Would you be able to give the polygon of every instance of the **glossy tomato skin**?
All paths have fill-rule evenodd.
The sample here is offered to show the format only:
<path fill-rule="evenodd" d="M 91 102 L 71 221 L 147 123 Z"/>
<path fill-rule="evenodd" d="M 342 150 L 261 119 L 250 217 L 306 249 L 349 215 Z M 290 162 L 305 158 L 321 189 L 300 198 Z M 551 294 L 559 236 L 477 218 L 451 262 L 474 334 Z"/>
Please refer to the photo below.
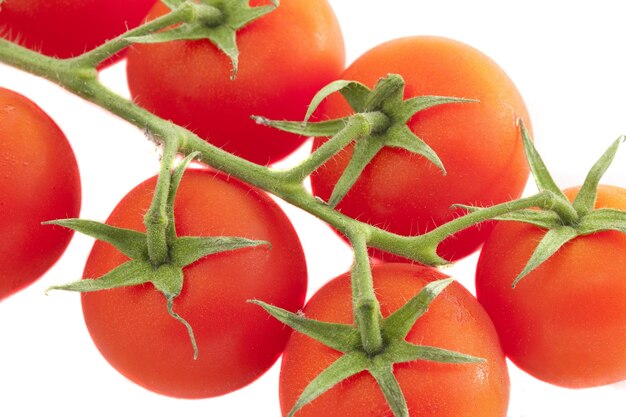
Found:
<path fill-rule="evenodd" d="M 394 372 L 405 395 L 411 417 L 435 416 L 440 417 L 504 417 L 507 411 L 510 390 L 507 366 L 492 323 L 486 313 L 470 293 L 457 283 L 453 283 L 433 302 L 428 311 L 416 323 L 406 339 L 412 343 L 440 347 L 478 356 L 486 359 L 486 363 L 470 364 L 449 364 L 421 361 L 395 365 Z M 297 417 L 376 417 L 392 415 L 378 386 L 368 373 L 360 373 L 336 386 L 297 412 Z M 283 416 L 287 415 L 306 385 L 324 369 L 339 357 L 339 353 L 306 336 L 293 332 L 283 356 L 280 377 L 280 400 Z M 374 283 L 384 317 L 396 310 L 428 283 L 446 277 L 433 269 L 411 264 L 380 264 L 372 268 Z M 307 317 L 332 322 L 353 324 L 349 275 L 345 274 L 333 280 L 318 291 L 302 310 Z"/>
<path fill-rule="evenodd" d="M 33 102 L 15 92 L 0 87 L 0 211 L 0 282 L 0 300 L 27 286 L 46 272 L 62 255 L 72 236 L 72 231 L 60 227 L 40 225 L 45 221 L 79 216 L 81 197 L 80 177 L 76 160 L 67 138 L 51 118 Z"/>
<path fill-rule="evenodd" d="M 142 22 L 155 0 L 4 0 L 0 13 L 0 33 L 7 38 L 46 55 L 62 58 L 73 57 L 92 49 L 138 25 Z"/>
<path fill-rule="evenodd" d="M 498 224 L 482 249 L 476 273 L 477 297 L 491 316 L 499 333 L 504 351 L 515 364 L 535 377 L 547 382 L 565 387 L 578 388 L 603 385 L 626 379 L 626 281 L 623 276 L 626 269 L 626 236 L 620 232 L 609 231 L 577 238 L 567 243 L 554 255 L 520 281 L 515 288 L 511 288 L 513 281 L 529 259 L 537 244 L 546 232 L 532 225 L 510 222 Z M 626 209 L 626 190 L 617 187 L 600 186 L 596 207 Z M 572 199 L 577 193 L 578 189 L 570 189 L 565 192 Z"/>
<path fill-rule="evenodd" d="M 449 208 L 454 204 L 491 205 L 519 197 L 526 183 L 528 172 L 517 122 L 520 117 L 529 125 L 529 117 L 522 98 L 513 83 L 500 67 L 484 54 L 465 44 L 445 38 L 420 36 L 392 40 L 368 51 L 347 68 L 340 78 L 359 81 L 371 88 L 382 77 L 390 73 L 400 74 L 406 81 L 405 98 L 424 95 L 439 95 L 474 99 L 480 102 L 438 106 L 419 113 L 411 119 L 408 126 L 438 154 L 448 173 L 443 177 L 440 170 L 424 158 L 400 149 L 385 148 L 372 161 L 337 208 L 343 213 L 402 235 L 414 235 L 423 233 L 458 216 L 462 211 Z M 443 242 L 438 253 L 449 260 L 457 260 L 477 250 L 492 229 L 489 223 L 459 233 Z M 353 149 L 349 147 L 314 173 L 311 178 L 314 194 L 327 201 L 336 182 L 348 163 Z M 321 114 L 330 119 L 352 113 L 347 104 L 340 96 L 332 96 L 322 105 Z M 401 258 L 377 251 L 376 256 L 390 262 Z M 314 149 L 318 148 L 326 139 L 315 139 Z"/>
<path fill-rule="evenodd" d="M 208 256 L 184 268 L 185 281 L 182 292 L 174 301 L 174 310 L 193 326 L 199 350 L 198 360 L 194 360 L 192 347 L 185 327 L 168 315 L 164 296 L 149 285 L 83 294 L 82 302 L 85 321 L 95 344 L 106 359 L 126 377 L 148 389 L 168 396 L 184 398 L 200 398 L 221 395 L 239 388 L 253 381 L 274 363 L 284 348 L 289 332 L 284 326 L 274 321 L 260 308 L 246 302 L 251 299 L 260 299 L 295 311 L 303 305 L 306 289 L 306 266 L 301 246 L 292 226 L 282 211 L 268 196 L 224 176 L 205 170 L 188 170 L 184 176 L 175 201 L 176 230 L 179 236 L 238 236 L 272 242 L 271 250 L 266 246 L 242 249 Z M 143 216 L 149 207 L 156 179 L 152 178 L 132 190 L 116 207 L 108 220 L 108 224 L 144 231 Z M 110 245 L 98 241 L 90 254 L 84 273 L 85 277 L 99 277 L 125 261 L 125 257 Z"/>
<path fill-rule="evenodd" d="M 256 163 L 267 164 L 282 159 L 303 143 L 304 138 L 256 124 L 249 116 L 258 114 L 272 119 L 303 120 L 309 101 L 319 89 L 336 78 L 344 68 L 345 53 L 342 35 L 334 13 L 326 0 L 284 0 L 276 10 L 251 23 L 237 33 L 237 42 L 240 51 L 238 71 L 234 80 L 230 80 L 232 69 L 230 59 L 207 41 L 180 41 L 161 44 L 135 45 L 129 50 L 127 71 L 129 87 L 134 100 L 144 107 L 160 116 L 186 127 L 216 146 Z M 150 19 L 164 14 L 166 7 L 159 2 L 150 13 Z M 256 0 L 251 5 L 271 4 L 268 0 Z"/>

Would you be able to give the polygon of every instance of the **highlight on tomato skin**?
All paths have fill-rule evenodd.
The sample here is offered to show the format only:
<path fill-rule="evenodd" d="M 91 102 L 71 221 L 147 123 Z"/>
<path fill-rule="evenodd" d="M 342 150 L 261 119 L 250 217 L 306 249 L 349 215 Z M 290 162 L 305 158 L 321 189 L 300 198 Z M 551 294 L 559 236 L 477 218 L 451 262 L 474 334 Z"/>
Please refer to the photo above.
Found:
<path fill-rule="evenodd" d="M 567 243 L 541 265 L 529 273 L 512 288 L 512 282 L 523 268 L 546 231 L 532 225 L 515 222 L 499 222 L 482 249 L 476 272 L 476 286 L 478 299 L 490 315 L 498 331 L 505 354 L 519 367 L 534 377 L 555 385 L 572 388 L 594 387 L 626 380 L 626 280 L 623 275 L 626 268 L 626 235 L 616 231 L 607 231 L 577 237 Z M 626 190 L 620 187 L 600 185 L 595 207 L 626 210 Z M 564 189 L 565 194 L 571 201 L 577 195 L 579 188 Z"/>
<path fill-rule="evenodd" d="M 73 234 L 70 230 L 55 226 L 41 225 L 45 221 L 79 216 L 81 202 L 81 186 L 78 166 L 70 144 L 64 134 L 50 117 L 30 99 L 8 89 L 0 88 L 0 209 L 3 213 L 0 217 L 0 300 L 26 287 L 42 276 L 63 254 Z"/>
<path fill-rule="evenodd" d="M 141 23 L 156 0 L 3 0 L 0 10 L 0 35 L 19 44 L 52 57 L 65 58 L 75 57 L 102 44 L 107 41 L 137 26 Z M 107 65 L 121 58 L 121 53 L 106 62 Z"/>
<path fill-rule="evenodd" d="M 264 299 L 295 312 L 303 305 L 307 284 L 307 269 L 301 245 L 293 227 L 283 212 L 267 195 L 222 174 L 207 170 L 188 169 L 185 173 L 176 195 L 174 212 L 177 236 L 236 236 L 269 242 L 272 246 L 263 245 L 210 255 L 183 268 L 184 280 L 182 292 L 174 299 L 174 310 L 193 327 L 199 357 L 195 360 L 187 329 L 167 313 L 165 297 L 150 284 L 82 294 L 83 314 L 90 334 L 100 352 L 111 365 L 130 380 L 154 392 L 177 398 L 206 398 L 225 394 L 249 384 L 269 369 L 282 352 L 290 331 L 257 307 L 248 303 L 248 299 Z M 140 184 L 121 200 L 106 222 L 114 226 L 144 231 L 143 216 L 150 205 L 156 182 L 156 176 Z M 100 241 L 95 244 L 87 262 L 84 273 L 84 278 L 98 278 L 128 260 L 112 246 Z"/>
<path fill-rule="evenodd" d="M 417 113 L 408 123 L 411 130 L 437 153 L 448 173 L 444 177 L 440 170 L 424 158 L 402 149 L 386 147 L 375 156 L 352 188 L 336 208 L 344 214 L 402 235 L 422 234 L 462 214 L 462 210 L 451 210 L 453 204 L 488 206 L 520 197 L 529 175 L 517 121 L 520 117 L 530 126 L 530 118 L 521 95 L 510 78 L 492 59 L 470 46 L 451 39 L 426 36 L 415 36 L 392 40 L 372 48 L 357 59 L 340 75 L 341 79 L 358 81 L 372 88 L 380 78 L 392 73 L 401 75 L 406 82 L 404 98 L 426 95 L 433 95 L 473 99 L 479 102 L 440 105 Z M 493 228 L 490 222 L 460 232 L 445 240 L 439 247 L 438 253 L 447 260 L 456 261 L 476 251 Z M 314 194 L 326 202 L 352 154 L 352 144 L 312 174 L 311 179 Z M 317 114 L 322 118 L 339 118 L 351 113 L 349 106 L 338 94 L 323 102 Z M 371 254 L 388 262 L 407 261 L 402 258 L 374 249 Z M 319 148 L 326 140 L 319 138 L 314 141 L 314 150 Z"/>
<path fill-rule="evenodd" d="M 435 416 L 440 417 L 506 417 L 509 400 L 510 386 L 507 365 L 494 328 L 487 314 L 473 296 L 458 283 L 453 282 L 435 300 L 424 315 L 417 320 L 406 340 L 416 344 L 433 346 L 473 355 L 487 360 L 483 363 L 456 364 L 416 361 L 395 366 L 394 373 L 405 395 L 411 417 Z M 387 403 L 374 379 L 364 371 L 340 383 L 296 412 L 295 417 L 376 417 L 392 415 Z M 281 364 L 279 392 L 282 414 L 286 416 L 308 383 L 339 357 L 340 353 L 302 334 L 293 333 L 286 347 Z M 375 290 L 385 317 L 399 308 L 428 283 L 446 277 L 435 269 L 409 264 L 379 264 L 372 268 Z M 313 295 L 304 308 L 302 313 L 308 318 L 336 323 L 353 324 L 351 301 L 350 274 L 344 274 L 332 280 Z"/>
<path fill-rule="evenodd" d="M 308 104 L 318 90 L 338 77 L 345 65 L 345 54 L 343 36 L 334 12 L 327 0 L 281 0 L 278 8 L 247 25 L 236 34 L 239 51 L 239 65 L 235 78 L 231 80 L 233 66 L 228 57 L 207 40 L 170 42 L 155 44 L 136 44 L 129 49 L 127 71 L 129 89 L 134 100 L 140 105 L 160 116 L 186 127 L 212 144 L 236 155 L 259 164 L 270 164 L 286 157 L 302 144 L 306 138 L 278 131 L 258 124 L 249 118 L 253 115 L 262 115 L 272 119 L 289 120 L 303 120 Z M 166 7 L 159 1 L 148 15 L 150 20 L 167 12 Z M 270 0 L 251 1 L 252 6 L 270 5 Z"/>

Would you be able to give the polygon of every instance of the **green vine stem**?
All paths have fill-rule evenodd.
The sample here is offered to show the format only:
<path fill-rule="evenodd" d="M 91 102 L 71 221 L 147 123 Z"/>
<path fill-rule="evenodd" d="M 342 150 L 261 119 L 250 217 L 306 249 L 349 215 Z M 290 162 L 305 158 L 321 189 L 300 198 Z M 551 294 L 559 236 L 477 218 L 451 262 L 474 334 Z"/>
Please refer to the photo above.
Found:
<path fill-rule="evenodd" d="M 423 235 L 415 236 L 398 235 L 364 223 L 342 214 L 311 195 L 300 181 L 285 181 L 286 172 L 308 172 L 317 162 L 305 162 L 290 170 L 277 170 L 256 164 L 235 156 L 208 143 L 185 128 L 162 119 L 112 91 L 98 80 L 96 71 L 87 71 L 82 67 L 71 65 L 67 61 L 48 57 L 0 38 L 0 61 L 27 72 L 47 79 L 63 87 L 69 91 L 111 112 L 143 130 L 147 131 L 154 140 L 165 145 L 172 141 L 178 142 L 178 151 L 182 154 L 198 153 L 198 160 L 254 186 L 272 194 L 322 220 L 347 236 L 353 235 L 357 229 L 365 231 L 366 245 L 391 252 L 426 265 L 440 265 L 448 263 L 436 254 L 437 245 L 451 234 L 473 225 L 512 211 L 533 207 L 551 207 L 559 202 L 552 193 L 544 192 L 529 198 L 501 204 L 460 217 Z"/>

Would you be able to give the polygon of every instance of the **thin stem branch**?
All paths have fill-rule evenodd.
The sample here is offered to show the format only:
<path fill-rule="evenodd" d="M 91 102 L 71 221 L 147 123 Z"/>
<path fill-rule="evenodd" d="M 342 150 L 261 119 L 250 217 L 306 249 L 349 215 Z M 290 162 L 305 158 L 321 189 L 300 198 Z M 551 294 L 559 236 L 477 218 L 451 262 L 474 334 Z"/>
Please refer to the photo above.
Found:
<path fill-rule="evenodd" d="M 168 230 L 170 230 L 170 226 L 169 222 L 174 220 L 168 218 L 167 204 L 169 199 L 171 179 L 171 172 L 178 148 L 176 141 L 170 140 L 164 147 L 160 172 L 158 176 L 157 183 L 151 205 L 144 218 L 144 223 L 146 227 L 147 244 L 149 257 L 153 265 L 157 267 L 167 262 L 169 258 L 169 253 Z"/>
<path fill-rule="evenodd" d="M 104 61 L 132 44 L 129 38 L 144 36 L 161 30 L 176 24 L 194 21 L 197 17 L 196 7 L 192 4 L 186 3 L 180 7 L 168 13 L 127 32 L 75 58 L 66 61 L 71 65 L 81 67 L 95 67 Z M 214 8 L 221 16 L 219 9 Z"/>
<path fill-rule="evenodd" d="M 382 317 L 379 303 L 374 291 L 372 275 L 367 248 L 365 234 L 358 227 L 354 232 L 350 234 L 349 238 L 354 250 L 354 262 L 351 273 L 351 284 L 353 301 L 354 321 L 360 332 L 363 349 L 371 356 L 375 355 L 381 352 L 383 348 L 383 342 L 381 328 Z"/>

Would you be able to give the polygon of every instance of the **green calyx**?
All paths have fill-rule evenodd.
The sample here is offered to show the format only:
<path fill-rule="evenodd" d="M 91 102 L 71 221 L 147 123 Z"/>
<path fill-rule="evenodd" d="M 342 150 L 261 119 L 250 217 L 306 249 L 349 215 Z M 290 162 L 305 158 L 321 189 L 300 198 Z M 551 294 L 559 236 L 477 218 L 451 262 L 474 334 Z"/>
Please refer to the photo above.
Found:
<path fill-rule="evenodd" d="M 590 170 L 574 201 L 570 203 L 568 199 L 556 184 L 540 156 L 535 148 L 523 121 L 520 121 L 520 128 L 526 154 L 533 177 L 540 193 L 548 193 L 552 195 L 552 203 L 550 207 L 542 207 L 541 211 L 529 209 L 516 211 L 494 218 L 497 220 L 525 222 L 549 230 L 539 243 L 525 267 L 515 279 L 513 283 L 514 288 L 519 281 L 557 252 L 564 245 L 577 237 L 610 230 L 626 232 L 626 212 L 618 210 L 605 208 L 594 209 L 600 180 L 613 161 L 619 146 L 626 138 L 622 136 L 613 142 Z M 480 211 L 485 209 L 469 206 L 459 206 L 474 212 Z"/>
<path fill-rule="evenodd" d="M 352 325 L 324 322 L 311 319 L 256 300 L 250 301 L 265 309 L 273 317 L 297 331 L 343 354 L 339 358 L 309 383 L 289 413 L 289 417 L 294 416 L 299 410 L 342 381 L 361 372 L 369 372 L 377 382 L 387 401 L 395 417 L 408 417 L 408 410 L 405 398 L 393 373 L 394 364 L 422 360 L 449 363 L 466 363 L 483 362 L 483 359 L 468 355 L 435 347 L 417 345 L 407 342 L 405 338 L 417 320 L 427 311 L 430 304 L 453 280 L 445 279 L 430 283 L 402 307 L 380 321 L 380 336 L 383 344 L 376 353 L 369 352 L 363 341 L 363 336 L 358 324 Z M 358 322 L 357 315 L 354 322 Z"/>
<path fill-rule="evenodd" d="M 270 244 L 268 242 L 251 240 L 239 237 L 230 237 L 176 236 L 173 209 L 175 196 L 186 167 L 197 154 L 191 154 L 173 170 L 162 169 L 153 201 L 153 205 L 146 216 L 146 233 L 115 227 L 94 221 L 79 219 L 68 219 L 52 221 L 46 223 L 65 227 L 113 245 L 130 260 L 100 277 L 85 279 L 62 285 L 50 287 L 46 292 L 53 290 L 61 290 L 81 292 L 92 292 L 139 285 L 150 283 L 165 296 L 167 312 L 187 328 L 195 360 L 198 356 L 198 350 L 192 327 L 186 320 L 174 311 L 174 301 L 181 292 L 184 284 L 183 268 L 209 255 L 241 248 Z M 155 246 L 165 248 L 165 257 L 157 250 L 150 248 Z M 154 210 L 165 214 L 161 219 L 151 214 Z M 164 167 L 168 166 L 168 162 L 164 159 Z M 151 222 L 152 218 L 158 221 Z M 160 243 L 154 244 L 155 240 Z"/>
<path fill-rule="evenodd" d="M 193 18 L 178 26 L 161 32 L 135 37 L 128 37 L 128 41 L 138 43 L 158 43 L 182 40 L 208 40 L 229 57 L 233 68 L 231 79 L 235 79 L 238 67 L 239 51 L 237 45 L 237 32 L 253 21 L 275 10 L 279 5 L 279 0 L 271 0 L 272 4 L 267 6 L 251 7 L 248 0 L 202 0 L 198 2 L 189 0 L 162 0 L 172 11 L 186 6 L 194 9 Z"/>
<path fill-rule="evenodd" d="M 312 100 L 303 122 L 274 121 L 258 116 L 252 116 L 257 123 L 300 135 L 331 138 L 313 153 L 311 157 L 304 166 L 298 166 L 295 171 L 288 173 L 294 181 L 299 182 L 318 168 L 353 141 L 356 142 L 351 159 L 334 188 L 327 205 L 335 207 L 349 191 L 371 160 L 385 147 L 401 148 L 424 157 L 440 169 L 444 176 L 446 172 L 442 162 L 433 150 L 410 130 L 407 124 L 414 115 L 423 110 L 440 105 L 476 101 L 461 98 L 434 96 L 420 96 L 404 100 L 404 81 L 400 75 L 390 74 L 379 80 L 373 90 L 356 81 L 339 80 L 328 85 L 318 92 Z M 345 98 L 355 113 L 344 118 L 312 123 L 309 119 L 324 99 L 337 92 Z"/>

